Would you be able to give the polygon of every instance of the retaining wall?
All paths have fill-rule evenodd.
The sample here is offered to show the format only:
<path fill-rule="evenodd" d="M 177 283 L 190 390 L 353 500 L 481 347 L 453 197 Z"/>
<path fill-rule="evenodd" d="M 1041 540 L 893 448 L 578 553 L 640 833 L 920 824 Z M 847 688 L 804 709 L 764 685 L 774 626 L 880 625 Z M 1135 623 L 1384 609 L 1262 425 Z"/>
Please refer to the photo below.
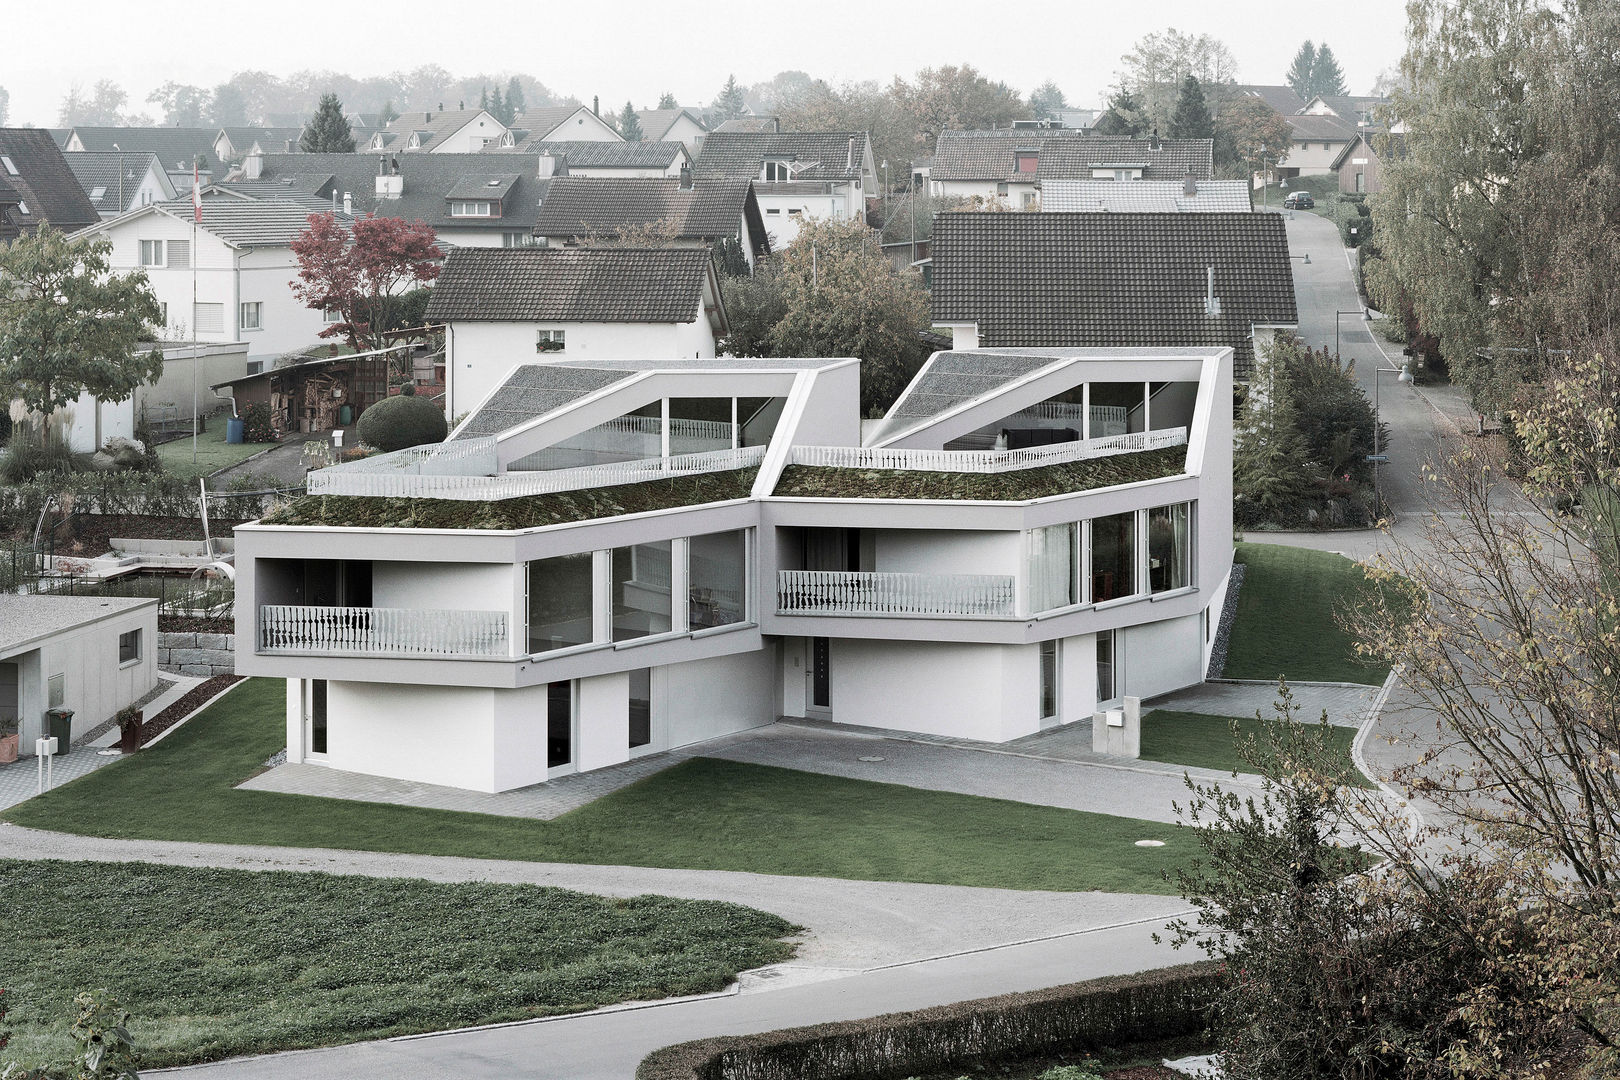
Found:
<path fill-rule="evenodd" d="M 160 632 L 157 636 L 157 663 L 161 670 L 189 676 L 209 677 L 235 673 L 234 634 Z"/>

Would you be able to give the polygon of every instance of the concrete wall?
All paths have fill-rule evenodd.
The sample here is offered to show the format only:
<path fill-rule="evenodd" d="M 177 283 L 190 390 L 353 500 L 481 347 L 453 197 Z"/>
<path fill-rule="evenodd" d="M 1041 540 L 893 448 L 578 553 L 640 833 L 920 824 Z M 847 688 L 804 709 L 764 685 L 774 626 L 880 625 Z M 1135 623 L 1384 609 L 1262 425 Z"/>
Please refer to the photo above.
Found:
<path fill-rule="evenodd" d="M 432 563 L 375 561 L 372 567 L 372 606 L 378 608 L 475 610 L 504 611 L 514 618 L 522 614 L 513 610 L 514 580 L 521 589 L 524 569 L 520 564 Z"/>
<path fill-rule="evenodd" d="M 831 706 L 836 722 L 995 741 L 1005 738 L 1003 661 L 1009 647 L 992 645 L 832 639 L 830 660 Z"/>
<path fill-rule="evenodd" d="M 234 634 L 166 632 L 157 634 L 156 664 L 163 671 L 190 676 L 209 677 L 235 673 L 235 657 Z"/>
<path fill-rule="evenodd" d="M 774 722 L 777 713 L 774 707 L 776 649 L 769 647 L 751 652 L 667 666 L 654 671 L 653 704 L 655 742 L 661 725 L 668 749 Z"/>
<path fill-rule="evenodd" d="M 16 663 L 20 688 L 18 700 L 20 751 L 32 755 L 34 742 L 42 734 L 43 714 L 48 705 L 48 680 L 57 673 L 65 676 L 63 706 L 74 711 L 73 730 L 76 735 L 105 721 L 119 709 L 145 695 L 157 684 L 157 606 L 155 602 L 113 614 L 51 636 L 32 648 L 0 657 Z M 140 660 L 121 665 L 118 661 L 118 643 L 121 633 L 138 629 L 142 632 Z"/>
<path fill-rule="evenodd" d="M 498 771 L 511 772 L 500 759 L 512 750 L 517 724 L 512 710 L 503 710 L 502 722 L 497 726 L 493 690 L 472 687 L 416 686 L 330 681 L 328 685 L 328 750 L 323 763 L 335 768 L 391 778 L 495 792 Z M 303 760 L 294 756 L 293 746 L 303 746 L 300 700 L 297 743 L 289 742 L 289 760 Z M 497 727 L 504 737 L 497 746 Z M 290 731 L 296 722 L 289 716 Z"/>
<path fill-rule="evenodd" d="M 875 535 L 875 571 L 939 574 L 1021 574 L 1022 536 L 1016 533 L 957 530 L 878 530 Z"/>
<path fill-rule="evenodd" d="M 1145 623 L 1118 630 L 1115 647 L 1122 656 L 1123 694 L 1148 698 L 1203 682 L 1203 619 L 1201 614 L 1176 619 Z"/>

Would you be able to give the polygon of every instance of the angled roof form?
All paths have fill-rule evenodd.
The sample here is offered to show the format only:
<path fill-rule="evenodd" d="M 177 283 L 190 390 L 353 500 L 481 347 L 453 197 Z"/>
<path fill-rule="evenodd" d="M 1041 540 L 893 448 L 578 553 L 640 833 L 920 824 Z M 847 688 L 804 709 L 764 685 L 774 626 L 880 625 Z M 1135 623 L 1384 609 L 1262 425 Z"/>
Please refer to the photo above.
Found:
<path fill-rule="evenodd" d="M 1281 85 L 1240 84 L 1232 87 L 1240 96 L 1259 99 L 1283 116 L 1301 112 L 1308 103 L 1291 86 Z"/>
<path fill-rule="evenodd" d="M 582 140 L 546 140 L 542 138 L 526 138 L 513 148 L 487 148 L 485 153 L 511 153 L 515 151 L 532 154 L 565 155 L 570 168 L 671 168 L 687 154 L 683 143 L 666 141 L 615 142 Z"/>
<path fill-rule="evenodd" d="M 1252 332 L 1255 326 L 1293 326 L 1298 319 L 1284 220 L 1279 215 L 1246 213 L 950 213 L 935 219 L 932 247 L 934 321 L 941 324 L 977 324 L 980 343 L 986 347 L 1107 346 L 1145 347 L 1228 346 L 1235 350 L 1235 372 L 1244 377 L 1254 359 Z M 1206 313 L 1207 269 L 1213 266 L 1218 315 Z"/>
<path fill-rule="evenodd" d="M 646 140 L 661 140 L 670 130 L 683 114 L 689 117 L 699 128 L 703 127 L 700 117 L 691 110 L 679 107 L 668 109 L 645 110 L 637 112 L 638 122 Z"/>
<path fill-rule="evenodd" d="M 263 152 L 292 152 L 297 150 L 303 127 L 242 127 L 228 126 L 221 129 L 237 153 L 244 153 L 257 143 Z"/>
<path fill-rule="evenodd" d="M 506 173 L 474 176 L 463 176 L 454 183 L 446 193 L 445 198 L 457 200 L 504 200 L 521 178 L 517 173 Z"/>
<path fill-rule="evenodd" d="M 11 168 L 0 167 L 0 177 L 17 196 L 16 203 L 6 212 L 13 227 L 25 234 L 33 234 L 42 223 L 64 232 L 74 231 L 98 222 L 101 217 L 49 132 L 42 129 L 0 128 L 0 155 L 10 162 Z"/>
<path fill-rule="evenodd" d="M 287 246 L 308 227 L 308 219 L 312 214 L 324 211 L 299 198 L 246 198 L 214 193 L 205 196 L 202 202 L 202 219 L 196 226 L 232 246 L 242 248 Z M 85 232 L 102 232 L 144 215 L 163 214 L 189 224 L 193 221 L 193 207 L 190 198 L 163 203 L 153 203 L 100 223 L 100 228 L 81 230 Z"/>
<path fill-rule="evenodd" d="M 697 320 L 707 276 L 712 273 L 709 249 L 705 248 L 461 248 L 448 255 L 429 302 L 427 317 L 431 322 L 472 321 L 681 323 Z"/>
<path fill-rule="evenodd" d="M 553 178 L 533 229 L 536 235 L 562 238 L 615 232 L 619 228 L 665 222 L 673 223 L 673 236 L 684 239 L 716 239 L 737 235 L 741 221 L 747 216 L 752 234 L 764 244 L 765 229 L 749 179 L 704 180 L 683 191 L 676 178 L 589 178 L 566 176 Z"/>
<path fill-rule="evenodd" d="M 738 115 L 724 121 L 714 129 L 715 132 L 730 133 L 778 133 L 780 129 L 780 118 L 775 115 Z"/>
<path fill-rule="evenodd" d="M 1353 120 L 1346 121 L 1335 115 L 1303 113 L 1284 117 L 1293 129 L 1293 137 L 1297 140 L 1350 141 L 1356 137 L 1357 129 Z"/>
<path fill-rule="evenodd" d="M 428 151 L 443 140 L 454 134 L 487 112 L 482 108 L 440 111 L 404 113 L 385 127 L 372 133 L 384 135 L 386 146 L 391 149 L 405 149 L 412 134 L 419 136 L 417 150 Z M 498 138 L 505 128 L 495 120 L 495 127 L 491 129 L 489 138 Z"/>
<path fill-rule="evenodd" d="M 1361 129 L 1353 140 L 1345 145 L 1330 164 L 1330 168 L 1336 170 L 1342 168 L 1348 158 L 1359 149 L 1375 156 L 1401 159 L 1406 156 L 1406 138 L 1404 132 L 1392 133 L 1381 127 Z M 1384 147 L 1384 152 L 1380 152 L 1380 147 Z"/>
<path fill-rule="evenodd" d="M 1186 194 L 1184 181 L 1136 181 L 1124 183 L 1107 180 L 1054 180 L 1043 181 L 1041 192 L 1041 210 L 1048 212 L 1177 212 L 1188 213 L 1233 212 L 1240 213 L 1252 211 L 1252 198 L 1248 182 L 1240 180 L 1205 180 L 1195 182 L 1195 193 Z"/>
<path fill-rule="evenodd" d="M 515 117 L 511 129 L 526 132 L 528 139 L 541 140 L 553 134 L 570 119 L 582 111 L 589 113 L 589 109 L 581 105 L 565 106 L 537 107 L 527 109 Z"/>
<path fill-rule="evenodd" d="M 196 161 L 203 172 L 212 171 L 219 162 L 213 146 L 219 129 L 213 128 L 77 126 L 70 130 L 86 151 L 107 152 L 150 152 L 156 154 L 166 171 L 173 173 L 191 172 Z"/>
<path fill-rule="evenodd" d="M 150 153 L 84 152 L 64 152 L 63 156 L 81 186 L 98 212 L 104 211 L 120 213 L 133 208 L 141 185 L 149 171 L 154 170 L 162 177 L 166 174 L 156 156 Z M 102 192 L 99 198 L 95 194 L 98 189 Z M 120 189 L 123 201 L 120 205 Z"/>
<path fill-rule="evenodd" d="M 1389 104 L 1390 98 L 1380 96 L 1332 95 L 1312 99 L 1321 101 L 1336 115 L 1353 127 L 1359 123 L 1364 115 L 1383 105 Z"/>
<path fill-rule="evenodd" d="M 754 132 L 716 131 L 707 136 L 693 167 L 694 176 L 699 179 L 736 178 L 759 178 L 766 159 L 788 161 L 803 166 L 792 173 L 795 180 L 841 180 L 860 179 L 870 141 L 866 132 Z"/>
<path fill-rule="evenodd" d="M 1096 135 L 1083 130 L 1053 128 L 982 131 L 942 131 L 930 169 L 930 179 L 946 181 L 1023 181 L 1055 179 L 1091 179 L 1092 168 L 1126 165 L 1143 168 L 1143 180 L 1181 180 L 1190 175 L 1202 180 L 1212 177 L 1212 140 L 1156 139 Z M 1036 152 L 1038 169 L 1033 174 L 1016 170 L 1019 152 Z"/>

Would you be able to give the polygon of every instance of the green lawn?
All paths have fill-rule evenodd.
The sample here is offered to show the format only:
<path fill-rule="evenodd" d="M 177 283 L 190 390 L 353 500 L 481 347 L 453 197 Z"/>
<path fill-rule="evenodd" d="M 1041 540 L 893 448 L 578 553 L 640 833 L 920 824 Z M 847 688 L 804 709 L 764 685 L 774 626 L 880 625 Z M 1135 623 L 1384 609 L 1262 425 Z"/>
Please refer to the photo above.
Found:
<path fill-rule="evenodd" d="M 1334 207 L 1339 195 L 1339 180 L 1337 172 L 1286 179 L 1277 184 L 1267 185 L 1264 191 L 1256 190 L 1253 195 L 1254 204 L 1263 209 L 1267 204 L 1273 209 L 1280 209 L 1284 200 L 1289 193 L 1296 191 L 1306 191 L 1312 194 L 1316 204 L 1313 210 L 1308 211 L 1334 220 Z"/>
<path fill-rule="evenodd" d="M 156 746 L 6 811 L 4 818 L 27 826 L 101 836 L 358 849 L 494 858 L 722 870 L 1027 889 L 1175 893 L 1162 874 L 1183 866 L 1197 851 L 1191 831 L 1159 823 L 709 759 L 680 764 L 550 822 L 236 790 L 233 786 L 284 745 L 284 685 L 277 680 L 251 680 Z M 1137 848 L 1137 839 L 1162 839 L 1163 848 Z"/>
<path fill-rule="evenodd" d="M 194 464 L 192 453 L 192 440 L 190 436 L 161 444 L 156 448 L 165 472 L 177 476 L 194 479 L 238 463 L 259 452 L 268 449 L 272 444 L 226 444 L 226 416 L 220 415 L 208 418 L 207 429 L 197 436 L 197 456 Z"/>
<path fill-rule="evenodd" d="M 1339 624 L 1338 615 L 1372 587 L 1358 563 L 1333 553 L 1277 545 L 1238 543 L 1235 560 L 1248 566 L 1228 647 L 1224 678 L 1274 681 L 1281 675 L 1291 680 L 1381 684 L 1389 674 L 1387 666 L 1363 664 L 1355 655 L 1352 636 Z"/>
<path fill-rule="evenodd" d="M 280 871 L 261 872 L 156 865 L 4 861 L 0 861 L 0 906 L 28 927 L 7 949 L 4 974 L 13 1040 L 4 1056 L 29 1065 L 69 1066 L 74 995 L 84 989 L 108 987 L 133 1014 L 132 1030 L 145 1068 L 562 1013 L 624 1001 L 716 991 L 740 970 L 787 959 L 794 950 L 779 938 L 795 929 L 776 916 L 732 904 L 652 896 L 618 899 L 534 886 L 481 883 L 448 884 Z"/>
<path fill-rule="evenodd" d="M 1165 710 L 1155 710 L 1142 717 L 1141 758 L 1226 772 L 1254 772 L 1253 768 L 1238 755 L 1232 732 L 1233 717 Z M 1331 746 L 1350 769 L 1359 787 L 1371 785 L 1351 764 L 1350 750 L 1357 733 L 1353 728 L 1337 726 L 1332 728 Z M 1258 721 L 1251 717 L 1236 719 L 1241 734 L 1249 737 L 1260 732 Z M 1298 718 L 1301 722 L 1314 723 L 1320 718 L 1299 714 Z"/>

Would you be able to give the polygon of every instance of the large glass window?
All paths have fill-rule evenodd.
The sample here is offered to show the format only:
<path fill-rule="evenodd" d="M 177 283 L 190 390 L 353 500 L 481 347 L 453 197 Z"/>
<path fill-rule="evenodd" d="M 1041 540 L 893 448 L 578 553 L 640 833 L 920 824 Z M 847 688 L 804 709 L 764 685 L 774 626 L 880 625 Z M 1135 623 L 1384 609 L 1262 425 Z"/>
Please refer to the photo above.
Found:
<path fill-rule="evenodd" d="M 549 770 L 570 765 L 573 761 L 572 747 L 573 739 L 573 682 L 564 681 L 547 684 L 547 762 Z"/>
<path fill-rule="evenodd" d="M 1058 716 L 1058 644 L 1056 640 L 1042 641 L 1039 646 L 1039 671 L 1040 719 L 1044 720 Z"/>
<path fill-rule="evenodd" d="M 628 748 L 633 749 L 649 745 L 652 740 L 651 697 L 651 669 L 642 668 L 629 671 L 628 710 Z"/>
<path fill-rule="evenodd" d="M 669 632 L 672 628 L 671 575 L 671 545 L 669 541 L 613 549 L 611 563 L 612 568 L 613 638 L 615 642 Z"/>
<path fill-rule="evenodd" d="M 1076 525 L 1069 523 L 1032 530 L 1029 535 L 1029 571 L 1030 611 L 1039 612 L 1068 606 L 1079 602 L 1075 569 Z"/>
<path fill-rule="evenodd" d="M 1136 516 L 1134 512 L 1127 513 L 1094 519 L 1091 525 L 1092 543 L 1092 600 L 1098 603 L 1135 594 L 1135 532 Z"/>
<path fill-rule="evenodd" d="M 311 680 L 309 695 L 309 753 L 324 754 L 328 752 L 328 686 L 326 680 Z"/>
<path fill-rule="evenodd" d="M 528 564 L 528 625 L 529 653 L 539 653 L 593 642 L 593 553 L 586 552 L 533 561 Z"/>
<path fill-rule="evenodd" d="M 745 529 L 691 537 L 689 544 L 689 624 L 693 631 L 747 621 L 746 597 L 747 547 Z"/>
<path fill-rule="evenodd" d="M 1190 569 L 1190 504 L 1184 503 L 1148 510 L 1148 546 L 1150 587 L 1153 594 L 1187 587 L 1191 584 Z"/>

